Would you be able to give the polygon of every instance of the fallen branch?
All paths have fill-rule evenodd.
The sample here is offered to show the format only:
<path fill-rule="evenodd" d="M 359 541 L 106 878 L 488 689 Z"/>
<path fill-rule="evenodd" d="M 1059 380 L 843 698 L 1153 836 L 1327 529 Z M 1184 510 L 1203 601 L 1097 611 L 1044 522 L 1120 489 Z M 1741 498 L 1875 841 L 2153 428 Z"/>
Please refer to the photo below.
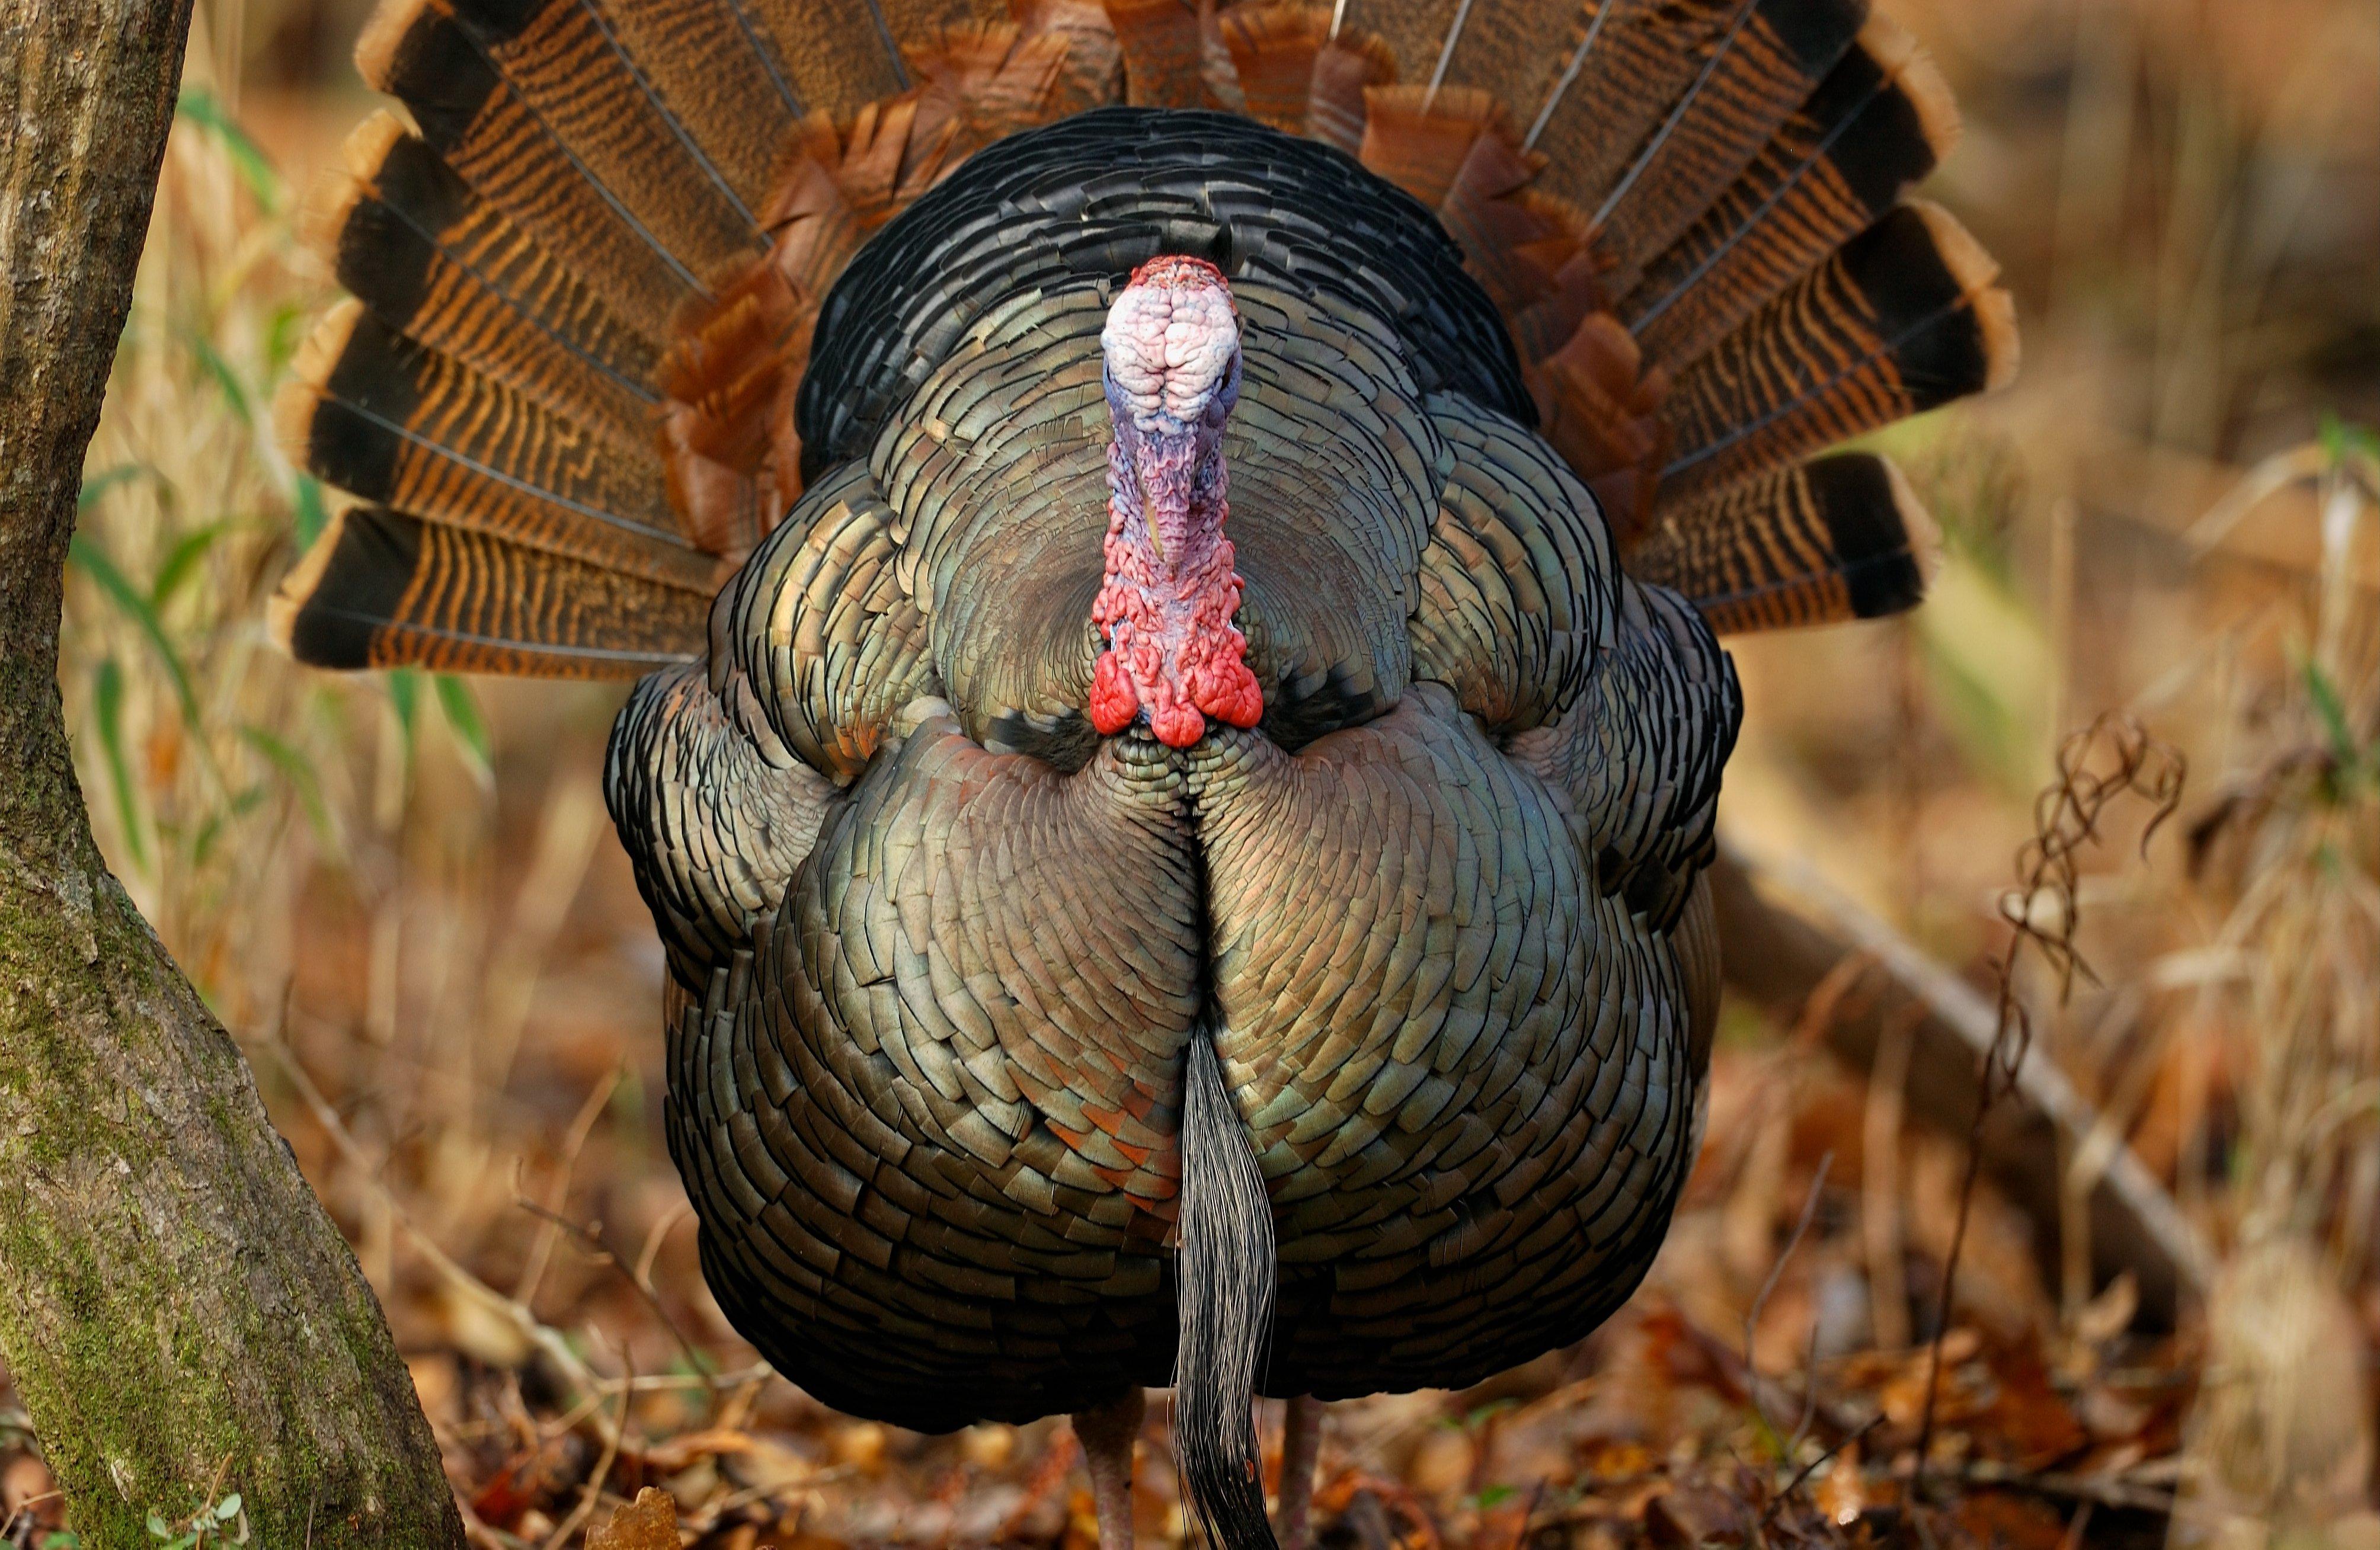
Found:
<path fill-rule="evenodd" d="M 2004 1490 L 2113 1508 L 2170 1516 L 2177 1508 L 2173 1493 L 2143 1484 L 2126 1475 L 2087 1475 L 2053 1471 L 2033 1471 L 1985 1459 L 1939 1468 L 1939 1472 L 1952 1483 L 1974 1488 Z"/>
<path fill-rule="evenodd" d="M 1730 834 L 1711 874 L 1729 987 L 1780 1015 L 1795 1015 L 1849 957 L 1864 956 L 1876 994 L 1847 999 L 1825 1025 L 1825 1040 L 1835 1056 L 1862 1073 L 1872 1070 L 1895 1019 L 1920 1009 L 1912 1029 L 1906 1102 L 1909 1115 L 1949 1136 L 1964 1137 L 1976 1113 L 1981 1066 L 1998 1033 L 1999 1020 L 1991 1000 L 1798 860 L 1762 854 Z M 2087 1183 L 2093 1271 L 2101 1283 L 2127 1271 L 2134 1277 L 2147 1317 L 2170 1325 L 2184 1295 L 2203 1295 L 2213 1262 L 2207 1247 L 2165 1188 L 2128 1146 L 2107 1144 L 2098 1113 L 2049 1060 L 2035 1053 L 2017 1068 L 2011 1091 L 1981 1132 L 1985 1172 L 2035 1224 L 2041 1260 L 2053 1278 L 2060 1259 L 2062 1156 L 2087 1157 L 2098 1163 Z"/>

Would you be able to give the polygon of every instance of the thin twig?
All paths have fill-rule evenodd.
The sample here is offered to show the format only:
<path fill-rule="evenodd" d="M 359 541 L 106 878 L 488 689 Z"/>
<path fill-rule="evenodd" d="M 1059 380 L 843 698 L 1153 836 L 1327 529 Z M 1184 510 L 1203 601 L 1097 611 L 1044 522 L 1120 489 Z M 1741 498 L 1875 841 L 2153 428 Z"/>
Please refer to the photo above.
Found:
<path fill-rule="evenodd" d="M 1992 1460 L 1973 1460 L 1945 1470 L 1948 1477 L 1964 1485 L 2021 1492 L 2057 1499 L 2094 1503 L 2101 1507 L 2170 1516 L 2178 1505 L 2172 1493 L 2144 1486 L 2119 1476 L 2082 1475 L 2052 1471 L 2032 1471 Z"/>
<path fill-rule="evenodd" d="M 581 1224 L 516 1194 L 516 1206 L 545 1222 L 550 1229 L 572 1236 L 595 1260 L 618 1271 L 674 1339 L 687 1362 L 711 1391 L 714 1411 L 721 1384 L 705 1371 L 706 1358 L 662 1303 L 651 1283 L 634 1272 L 604 1245 L 601 1224 Z"/>
<path fill-rule="evenodd" d="M 304 1103 L 396 1226 L 407 1234 L 428 1265 L 455 1287 L 504 1319 L 552 1364 L 565 1384 L 580 1398 L 597 1393 L 600 1379 L 577 1353 L 561 1332 L 539 1320 L 528 1307 L 499 1292 L 455 1260 L 410 1217 L 382 1179 L 379 1164 L 370 1157 L 312 1080 L 285 1039 L 276 1036 L 267 1042 Z M 609 1445 L 615 1437 L 599 1409 L 590 1418 Z"/>
<path fill-rule="evenodd" d="M 2131 717 L 2109 712 L 2064 740 L 2058 750 L 2056 779 L 2034 800 L 2034 834 L 2017 853 L 2018 887 L 2001 899 L 2001 914 L 2013 934 L 1998 962 L 1996 1028 L 1984 1056 L 1953 1229 L 1944 1263 L 1910 1486 L 1912 1506 L 1921 1500 L 1936 1427 L 1944 1348 L 1953 1311 L 1956 1279 L 1985 1156 L 1985 1129 L 1996 1106 L 2018 1087 L 2033 1046 L 2032 1014 L 2014 988 L 2019 964 L 2028 948 L 2056 974 L 2062 1004 L 2077 977 L 2095 978 L 2074 942 L 2080 925 L 2078 855 L 2099 840 L 2098 826 L 2107 807 L 2119 795 L 2137 794 L 2154 805 L 2140 841 L 2142 850 L 2180 805 L 2186 767 L 2180 753 L 2155 739 Z M 2103 743 L 2115 752 L 2113 769 L 2095 773 L 2089 766 Z"/>
<path fill-rule="evenodd" d="M 717 1373 L 658 1374 L 639 1375 L 632 1380 L 609 1378 L 598 1379 L 597 1388 L 607 1397 L 625 1391 L 649 1392 L 676 1389 L 709 1388 L 723 1392 L 752 1383 L 764 1382 L 777 1374 L 771 1365 L 761 1362 Z"/>
<path fill-rule="evenodd" d="M 620 1452 L 620 1439 L 627 1429 L 634 1399 L 632 1387 L 621 1391 L 619 1421 L 608 1435 L 601 1454 L 575 1508 L 545 1542 L 544 1550 L 559 1550 L 591 1516 Z M 632 1353 L 625 1341 L 619 1346 L 625 1376 L 632 1383 L 635 1375 Z"/>
<path fill-rule="evenodd" d="M 489 1524 L 477 1516 L 468 1503 L 457 1496 L 455 1504 L 468 1539 L 492 1550 L 535 1550 L 526 1540 Z"/>
<path fill-rule="evenodd" d="M 558 1215 L 568 1195 L 577 1156 L 591 1135 L 593 1125 L 621 1082 L 624 1069 L 616 1067 L 590 1089 L 566 1133 L 555 1180 L 551 1190 L 552 1205 L 539 1213 L 546 1218 L 546 1225 L 535 1241 L 513 1295 L 522 1305 L 533 1305 L 557 1241 L 558 1229 L 570 1225 Z M 529 1205 L 519 1189 L 516 1164 L 515 1199 L 524 1205 Z"/>
<path fill-rule="evenodd" d="M 1742 1332 L 1743 1361 L 1748 1373 L 1758 1374 L 1753 1349 L 1757 1323 L 1784 1270 L 1812 1224 L 1823 1188 L 1829 1173 L 1834 1154 L 1830 1149 L 1821 1159 L 1791 1235 L 1773 1263 L 1767 1276 L 1745 1315 Z M 1768 1415 L 1756 1382 L 1747 1386 L 1756 1411 L 1771 1435 L 1781 1435 L 1773 1419 Z"/>
<path fill-rule="evenodd" d="M 1888 1418 L 1886 1411 L 1878 1411 L 1856 1430 L 1815 1456 L 1798 1471 L 1770 1500 L 1761 1519 L 1761 1526 L 1764 1530 L 1769 1526 L 1786 1503 L 1803 1486 L 1815 1471 L 1846 1449 L 1861 1442 Z"/>
<path fill-rule="evenodd" d="M 1790 894 L 1800 908 L 1786 910 L 1752 895 L 1763 910 L 1823 932 L 1841 954 L 1865 953 L 1890 982 L 1930 1011 L 1930 1020 L 1982 1060 L 1990 1051 L 1998 1028 L 1994 1002 L 1831 882 L 1802 858 L 1749 845 L 1742 835 L 1730 833 L 1722 843 L 1722 854 L 1747 878 L 1762 879 Z M 2159 1180 L 2128 1145 L 2112 1149 L 2092 1186 L 2104 1187 L 2186 1286 L 2201 1291 L 2211 1282 L 2215 1258 L 2204 1239 Z M 2022 1067 L 2017 1084 L 2024 1107 L 2080 1144 L 2100 1123 L 2096 1109 L 2053 1061 L 2030 1060 Z"/>

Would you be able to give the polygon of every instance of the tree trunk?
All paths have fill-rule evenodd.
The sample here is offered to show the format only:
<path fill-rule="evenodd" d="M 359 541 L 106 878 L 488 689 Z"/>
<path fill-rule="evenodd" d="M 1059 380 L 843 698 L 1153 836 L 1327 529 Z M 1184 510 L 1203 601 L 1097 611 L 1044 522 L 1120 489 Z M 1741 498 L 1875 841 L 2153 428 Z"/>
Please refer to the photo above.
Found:
<path fill-rule="evenodd" d="M 0 0 L 0 1344 L 87 1546 L 151 1546 L 149 1513 L 178 1520 L 237 1490 L 257 1542 L 273 1546 L 460 1545 L 460 1526 L 433 1439 L 358 1263 L 270 1125 L 240 1053 L 168 957 L 98 854 L 71 765 L 56 675 L 63 577 L 83 461 L 126 313 L 176 90 L 190 0 Z"/>

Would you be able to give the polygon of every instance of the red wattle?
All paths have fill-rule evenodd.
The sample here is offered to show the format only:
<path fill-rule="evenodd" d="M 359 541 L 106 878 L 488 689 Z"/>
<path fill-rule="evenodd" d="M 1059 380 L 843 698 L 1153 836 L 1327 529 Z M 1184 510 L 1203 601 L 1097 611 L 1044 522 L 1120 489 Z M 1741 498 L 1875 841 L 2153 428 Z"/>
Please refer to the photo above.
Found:
<path fill-rule="evenodd" d="M 1263 691 L 1245 662 L 1246 640 L 1234 623 L 1244 589 L 1225 527 L 1228 511 L 1221 433 L 1241 382 L 1237 327 L 1223 276 L 1205 261 L 1172 256 L 1143 267 L 1113 306 L 1102 335 L 1104 386 L 1114 436 L 1109 447 L 1109 522 L 1104 542 L 1105 575 L 1090 612 L 1107 648 L 1097 659 L 1089 700 L 1090 720 L 1101 735 L 1115 735 L 1144 718 L 1157 740 L 1177 749 L 1196 745 L 1213 721 L 1236 728 L 1254 728 L 1263 718 Z"/>
<path fill-rule="evenodd" d="M 1257 680 L 1243 660 L 1234 660 L 1219 664 L 1220 670 L 1203 677 L 1193 685 L 1195 702 L 1203 712 L 1228 725 L 1244 729 L 1256 727 L 1263 716 L 1263 698 Z"/>
<path fill-rule="evenodd" d="M 1150 720 L 1151 731 L 1160 743 L 1173 748 L 1187 748 L 1197 743 L 1205 732 L 1205 719 L 1198 710 L 1178 701 L 1152 708 Z"/>
<path fill-rule="evenodd" d="M 1103 737 L 1120 733 L 1131 724 L 1138 709 L 1138 696 L 1120 656 L 1112 651 L 1100 654 L 1096 663 L 1088 707 L 1093 726 Z"/>

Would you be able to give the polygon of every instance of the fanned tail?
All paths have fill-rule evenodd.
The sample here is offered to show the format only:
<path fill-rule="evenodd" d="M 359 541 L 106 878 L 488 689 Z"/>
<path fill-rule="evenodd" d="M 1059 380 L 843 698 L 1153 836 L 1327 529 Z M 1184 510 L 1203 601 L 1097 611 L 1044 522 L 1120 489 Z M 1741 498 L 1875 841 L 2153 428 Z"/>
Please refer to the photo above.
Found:
<path fill-rule="evenodd" d="M 793 408 L 825 295 L 863 241 L 978 150 L 1009 133 L 1113 102 L 1223 108 L 1343 149 L 1434 209 L 1512 329 L 1546 436 L 1600 498 L 1632 573 L 1681 590 L 1727 630 L 1869 616 L 1911 605 L 1922 588 L 1925 517 L 1904 482 L 1876 458 L 1805 461 L 1839 440 L 2005 381 L 2017 354 L 2012 310 L 1989 260 L 1944 212 L 1907 198 L 1956 139 L 1956 110 L 1923 50 L 1861 0 L 386 0 L 358 47 L 365 79 L 403 101 L 417 130 L 380 114 L 351 137 L 343 171 L 310 209 L 309 230 L 357 301 L 324 319 L 280 408 L 294 456 L 359 502 L 290 575 L 273 613 L 276 630 L 306 660 L 342 668 L 423 661 L 495 672 L 629 674 L 703 651 L 710 598 L 803 489 Z"/>

